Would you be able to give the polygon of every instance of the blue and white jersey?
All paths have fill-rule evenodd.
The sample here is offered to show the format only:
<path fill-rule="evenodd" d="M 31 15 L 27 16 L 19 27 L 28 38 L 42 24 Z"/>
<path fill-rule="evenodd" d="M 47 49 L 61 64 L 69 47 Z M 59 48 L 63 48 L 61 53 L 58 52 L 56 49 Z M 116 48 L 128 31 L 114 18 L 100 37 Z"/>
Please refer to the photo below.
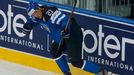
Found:
<path fill-rule="evenodd" d="M 52 15 L 50 19 L 51 21 L 51 23 L 59 25 L 62 20 L 67 16 L 60 11 L 56 10 Z"/>
<path fill-rule="evenodd" d="M 30 18 L 26 23 L 36 23 L 32 25 L 38 24 L 36 25 L 41 25 L 46 31 L 47 29 L 47 31 L 50 35 L 54 41 L 54 42 L 59 43 L 61 38 L 61 30 L 62 32 L 65 28 L 66 24 L 68 20 L 68 16 L 59 10 L 55 7 L 44 6 L 45 10 L 44 11 L 44 15 L 43 13 L 44 17 L 42 21 L 42 19 L 39 19 L 31 17 Z M 67 30 L 68 33 L 71 24 L 69 24 L 68 28 L 68 32 Z"/>
<path fill-rule="evenodd" d="M 44 6 L 45 10 L 44 11 L 44 21 L 47 21 L 45 22 L 50 21 L 51 21 L 52 24 L 60 25 L 65 26 L 67 24 L 63 22 L 69 19 L 68 18 L 63 12 L 62 12 L 55 7 L 52 7 Z"/>

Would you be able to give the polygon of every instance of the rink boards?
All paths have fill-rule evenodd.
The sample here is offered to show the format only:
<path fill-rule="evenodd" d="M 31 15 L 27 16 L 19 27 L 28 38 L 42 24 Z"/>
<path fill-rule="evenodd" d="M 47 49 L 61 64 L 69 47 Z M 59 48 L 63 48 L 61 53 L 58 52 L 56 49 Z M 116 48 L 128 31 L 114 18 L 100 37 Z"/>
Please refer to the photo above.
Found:
<path fill-rule="evenodd" d="M 74 16 L 77 20 L 77 21 L 82 28 L 84 37 L 83 40 L 82 57 L 83 59 L 91 61 L 98 64 L 102 64 L 106 66 L 108 71 L 118 74 L 125 75 L 127 74 L 132 75 L 134 74 L 133 65 L 134 67 L 134 62 L 132 58 L 134 55 L 133 56 L 134 48 L 134 21 L 129 20 L 121 18 L 118 18 L 106 15 L 95 13 L 97 12 L 88 11 L 80 9 L 76 9 L 75 15 Z M 61 72 L 54 61 L 51 58 L 51 56 L 49 52 L 49 47 L 51 44 L 51 39 L 41 27 L 39 26 L 33 30 L 31 34 L 28 36 L 21 33 L 21 29 L 23 25 L 26 21 L 28 16 L 26 11 L 28 2 L 27 1 L 23 1 L 13 0 L 14 1 L 9 0 L 5 0 L 0 2 L 1 5 L 0 10 L 0 47 L 1 45 L 0 54 L 0 58 L 17 63 L 25 65 L 44 70 L 55 72 L 61 74 Z M 69 13 L 71 9 L 69 6 L 65 6 L 53 3 L 43 2 L 38 1 L 39 3 L 49 5 L 53 5 L 59 7 L 61 11 L 62 11 L 68 14 Z M 74 74 L 75 75 L 76 72 L 81 72 L 77 74 L 86 75 L 88 74 L 71 66 Z"/>

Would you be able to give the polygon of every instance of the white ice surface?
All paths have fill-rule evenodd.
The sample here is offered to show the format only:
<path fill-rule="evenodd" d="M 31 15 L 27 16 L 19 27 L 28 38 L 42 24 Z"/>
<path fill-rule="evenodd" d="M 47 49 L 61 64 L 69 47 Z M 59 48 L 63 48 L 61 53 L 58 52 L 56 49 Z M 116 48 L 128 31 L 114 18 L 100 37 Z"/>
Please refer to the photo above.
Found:
<path fill-rule="evenodd" d="M 0 61 L 0 75 L 58 75 L 60 74 L 56 74 L 51 72 L 40 70 L 33 68 L 25 66 L 24 66 L 17 64 L 5 61 L 1 60 Z"/>

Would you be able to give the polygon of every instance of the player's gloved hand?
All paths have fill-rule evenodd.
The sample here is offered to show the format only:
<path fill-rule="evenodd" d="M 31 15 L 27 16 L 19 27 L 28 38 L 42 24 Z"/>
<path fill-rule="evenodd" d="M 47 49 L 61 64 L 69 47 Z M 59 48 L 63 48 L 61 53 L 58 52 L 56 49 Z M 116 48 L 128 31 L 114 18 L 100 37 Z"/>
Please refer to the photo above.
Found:
<path fill-rule="evenodd" d="M 22 29 L 22 33 L 25 33 L 23 34 L 29 35 L 31 31 L 32 30 L 28 30 L 24 28 Z"/>
<path fill-rule="evenodd" d="M 71 35 L 67 32 L 62 31 L 61 34 L 62 38 L 68 39 L 70 36 Z"/>
<path fill-rule="evenodd" d="M 29 35 L 32 29 L 33 29 L 33 25 L 30 23 L 25 23 L 22 30 L 22 33 Z"/>

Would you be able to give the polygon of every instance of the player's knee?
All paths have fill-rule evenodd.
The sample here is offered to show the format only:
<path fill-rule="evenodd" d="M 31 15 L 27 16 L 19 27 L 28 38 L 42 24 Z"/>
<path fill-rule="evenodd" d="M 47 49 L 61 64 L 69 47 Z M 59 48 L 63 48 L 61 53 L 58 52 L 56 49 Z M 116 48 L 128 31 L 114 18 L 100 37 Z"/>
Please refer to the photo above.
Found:
<path fill-rule="evenodd" d="M 58 51 L 54 50 L 51 50 L 50 52 L 53 57 L 53 58 L 57 58 L 61 56 L 62 53 Z"/>
<path fill-rule="evenodd" d="M 71 62 L 71 63 L 74 67 L 81 68 L 83 65 L 83 61 L 78 61 L 76 62 Z"/>
<path fill-rule="evenodd" d="M 59 50 L 57 50 L 58 46 L 58 44 L 57 43 L 53 43 L 50 49 L 50 54 L 55 58 L 57 58 L 63 53 Z"/>

